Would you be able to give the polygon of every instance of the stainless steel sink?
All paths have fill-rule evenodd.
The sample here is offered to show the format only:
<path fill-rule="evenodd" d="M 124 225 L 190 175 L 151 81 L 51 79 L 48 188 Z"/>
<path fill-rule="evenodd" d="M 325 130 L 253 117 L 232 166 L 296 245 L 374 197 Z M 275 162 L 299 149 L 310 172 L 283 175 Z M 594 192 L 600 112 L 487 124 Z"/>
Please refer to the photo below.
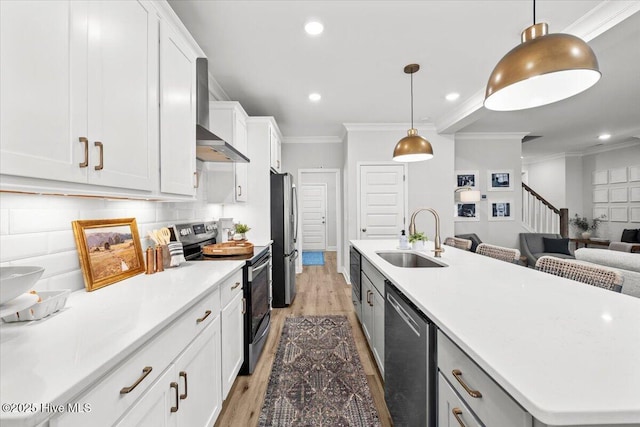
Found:
<path fill-rule="evenodd" d="M 414 252 L 392 251 L 378 251 L 377 254 L 386 261 L 395 266 L 406 268 L 422 268 L 445 267 L 448 265 Z"/>

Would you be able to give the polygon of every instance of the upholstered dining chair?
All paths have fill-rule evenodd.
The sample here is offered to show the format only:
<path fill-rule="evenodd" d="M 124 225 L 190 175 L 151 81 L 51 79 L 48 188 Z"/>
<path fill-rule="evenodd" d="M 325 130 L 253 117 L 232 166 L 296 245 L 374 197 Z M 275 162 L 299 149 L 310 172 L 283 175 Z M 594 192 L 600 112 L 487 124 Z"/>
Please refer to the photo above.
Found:
<path fill-rule="evenodd" d="M 619 272 L 593 264 L 586 263 L 579 261 L 562 259 L 551 256 L 543 256 L 538 259 L 535 266 L 536 270 L 584 283 L 594 286 L 599 287 L 617 292 L 621 292 L 622 289 L 623 277 Z"/>
<path fill-rule="evenodd" d="M 504 261 L 513 263 L 519 261 L 520 255 L 520 251 L 517 249 L 508 248 L 482 243 L 477 247 L 476 253 L 482 255 L 487 256 Z"/>
<path fill-rule="evenodd" d="M 459 249 L 466 250 L 470 250 L 472 245 L 472 241 L 470 240 L 454 237 L 447 237 L 444 241 L 444 245 L 452 246 Z"/>

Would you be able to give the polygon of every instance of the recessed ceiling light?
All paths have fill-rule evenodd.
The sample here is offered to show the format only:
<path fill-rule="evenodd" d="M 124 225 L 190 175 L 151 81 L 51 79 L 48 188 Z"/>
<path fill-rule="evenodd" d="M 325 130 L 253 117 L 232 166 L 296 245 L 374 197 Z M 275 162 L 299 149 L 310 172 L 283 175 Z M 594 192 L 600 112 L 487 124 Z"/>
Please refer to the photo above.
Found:
<path fill-rule="evenodd" d="M 320 101 L 319 100 L 321 99 L 321 95 L 318 93 L 310 93 L 308 99 L 314 102 Z"/>
<path fill-rule="evenodd" d="M 460 96 L 460 94 L 455 92 L 451 92 L 453 93 L 450 93 L 445 96 L 446 100 L 450 101 L 454 101 L 458 99 Z"/>
<path fill-rule="evenodd" d="M 315 21 L 309 21 L 305 26 L 305 31 L 310 35 L 314 35 L 312 36 L 318 35 L 322 33 L 324 28 L 322 23 Z"/>
<path fill-rule="evenodd" d="M 597 137 L 599 138 L 597 139 L 604 140 L 602 141 L 607 140 L 611 138 L 611 135 L 609 134 L 602 134 Z"/>

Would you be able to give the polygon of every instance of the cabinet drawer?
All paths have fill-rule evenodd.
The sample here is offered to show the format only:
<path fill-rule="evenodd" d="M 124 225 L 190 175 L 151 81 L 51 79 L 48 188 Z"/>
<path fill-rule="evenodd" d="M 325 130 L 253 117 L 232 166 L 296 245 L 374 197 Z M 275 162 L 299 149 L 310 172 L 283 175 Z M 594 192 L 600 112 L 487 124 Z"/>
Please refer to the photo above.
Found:
<path fill-rule="evenodd" d="M 223 283 L 220 288 L 220 293 L 221 307 L 226 307 L 229 302 L 231 302 L 236 295 L 242 293 L 243 287 L 243 270 L 241 269 L 236 272 Z"/>
<path fill-rule="evenodd" d="M 91 412 L 81 413 L 68 412 L 51 421 L 50 426 L 55 427 L 98 425 L 112 425 L 156 380 L 178 355 L 197 335 L 207 325 L 218 316 L 220 311 L 219 289 L 209 294 L 180 317 L 176 321 L 146 343 L 129 356 L 94 387 L 69 403 L 79 403 L 81 408 L 84 403 L 91 404 Z M 127 393 L 123 393 L 123 388 L 131 388 Z M 207 310 L 212 312 L 208 315 L 204 314 Z"/>
<path fill-rule="evenodd" d="M 366 258 L 362 257 L 362 272 L 367 275 L 373 285 L 378 291 L 381 295 L 385 296 L 384 284 L 385 278 Z"/>
<path fill-rule="evenodd" d="M 530 427 L 532 423 L 532 417 L 521 407 L 496 383 L 444 334 L 438 331 L 438 367 L 441 373 L 448 381 L 467 405 L 475 414 L 483 424 L 490 426 Z M 473 391 L 481 393 L 481 397 L 472 397 Z M 463 383 L 468 387 L 469 391 L 465 390 Z"/>
<path fill-rule="evenodd" d="M 438 376 L 438 427 L 459 427 L 463 425 L 467 427 L 482 427 L 482 425 L 477 419 L 469 408 L 460 398 L 447 381 L 441 372 Z"/>

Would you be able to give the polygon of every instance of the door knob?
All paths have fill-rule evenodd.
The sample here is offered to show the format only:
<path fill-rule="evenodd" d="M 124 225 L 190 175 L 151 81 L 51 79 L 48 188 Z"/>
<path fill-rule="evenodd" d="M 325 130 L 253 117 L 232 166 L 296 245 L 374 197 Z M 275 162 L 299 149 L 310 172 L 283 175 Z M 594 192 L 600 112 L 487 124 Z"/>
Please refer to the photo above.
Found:
<path fill-rule="evenodd" d="M 361 230 L 362 232 L 366 232 L 368 230 L 366 228 L 362 228 Z"/>

